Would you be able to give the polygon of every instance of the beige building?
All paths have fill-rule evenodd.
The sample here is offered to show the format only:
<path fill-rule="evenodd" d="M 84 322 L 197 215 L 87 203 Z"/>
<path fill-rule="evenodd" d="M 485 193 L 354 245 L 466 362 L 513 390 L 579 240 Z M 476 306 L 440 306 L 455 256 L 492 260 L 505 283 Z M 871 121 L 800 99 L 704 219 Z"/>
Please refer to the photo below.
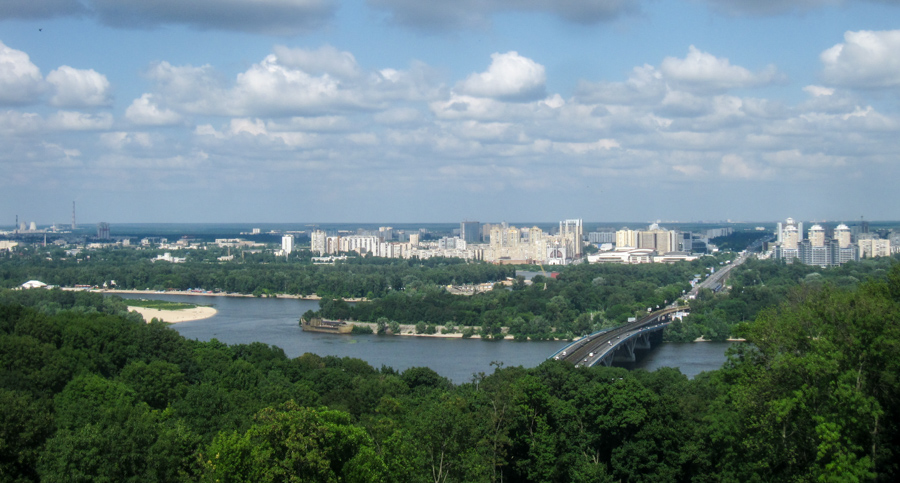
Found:
<path fill-rule="evenodd" d="M 835 228 L 834 233 L 834 239 L 837 241 L 839 248 L 846 248 L 850 247 L 852 240 L 851 231 L 848 226 L 844 224 L 840 224 Z"/>
<path fill-rule="evenodd" d="M 616 249 L 633 248 L 650 249 L 660 253 L 665 253 L 678 251 L 679 247 L 678 242 L 678 235 L 675 231 L 662 229 L 655 223 L 650 226 L 648 230 L 638 231 L 624 229 L 616 232 Z"/>
<path fill-rule="evenodd" d="M 885 256 L 890 256 L 891 252 L 891 247 L 890 240 L 886 239 L 863 239 L 858 240 L 859 258 L 871 258 Z"/>
<path fill-rule="evenodd" d="M 638 246 L 637 237 L 638 232 L 633 230 L 626 229 L 616 231 L 616 247 L 619 248 L 631 247 L 635 248 Z"/>
<path fill-rule="evenodd" d="M 825 231 L 823 227 L 815 223 L 808 231 L 809 242 L 811 246 L 816 247 L 821 247 L 825 246 Z"/>

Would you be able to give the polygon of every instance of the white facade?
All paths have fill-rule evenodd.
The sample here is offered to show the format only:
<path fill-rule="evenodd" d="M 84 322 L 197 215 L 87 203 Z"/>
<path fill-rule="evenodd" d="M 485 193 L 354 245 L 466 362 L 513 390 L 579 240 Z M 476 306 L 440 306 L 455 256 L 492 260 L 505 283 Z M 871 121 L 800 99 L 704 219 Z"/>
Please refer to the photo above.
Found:
<path fill-rule="evenodd" d="M 282 253 L 285 255 L 289 255 L 293 250 L 294 243 L 294 239 L 293 235 L 288 234 L 284 235 L 283 234 L 281 248 L 282 246 Z"/>
<path fill-rule="evenodd" d="M 326 254 L 326 239 L 327 237 L 325 232 L 320 230 L 316 230 L 311 233 L 311 251 L 320 255 Z"/>

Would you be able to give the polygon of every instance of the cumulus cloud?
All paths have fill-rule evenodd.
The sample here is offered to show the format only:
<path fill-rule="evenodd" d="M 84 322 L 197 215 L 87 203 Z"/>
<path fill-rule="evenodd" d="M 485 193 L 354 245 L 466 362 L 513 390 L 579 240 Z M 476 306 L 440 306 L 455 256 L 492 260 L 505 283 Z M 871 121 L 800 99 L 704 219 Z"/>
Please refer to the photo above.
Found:
<path fill-rule="evenodd" d="M 46 80 L 55 90 L 54 94 L 50 99 L 50 104 L 57 107 L 91 107 L 106 106 L 111 104 L 110 84 L 105 75 L 99 73 L 91 69 L 85 70 L 77 69 L 64 65 L 52 71 L 47 75 Z"/>
<path fill-rule="evenodd" d="M 456 90 L 460 93 L 473 96 L 499 99 L 524 101 L 538 99 L 546 95 L 545 89 L 546 77 L 545 68 L 531 59 L 521 56 L 515 50 L 503 54 L 495 53 L 491 55 L 492 61 L 487 71 L 480 73 L 473 73 L 457 86 Z"/>
<path fill-rule="evenodd" d="M 441 2 L 424 2 L 416 0 L 367 0 L 370 5 L 388 11 L 393 22 L 419 29 L 430 30 L 444 30 L 460 28 L 482 28 L 490 23 L 490 18 L 494 13 L 511 12 L 540 12 L 552 14 L 566 21 L 583 24 L 595 24 L 639 11 L 639 0 L 461 0 Z"/>
<path fill-rule="evenodd" d="M 44 90 L 44 82 L 39 68 L 30 61 L 30 57 L 25 52 L 8 47 L 0 40 L 0 105 L 23 105 L 35 102 Z"/>
<path fill-rule="evenodd" d="M 778 78 L 777 70 L 771 65 L 759 73 L 754 73 L 743 67 L 731 64 L 727 58 L 718 58 L 691 45 L 685 58 L 666 57 L 660 65 L 660 70 L 665 78 L 687 89 L 724 91 L 729 89 L 754 87 L 771 83 Z"/>
<path fill-rule="evenodd" d="M 138 125 L 158 125 L 156 126 L 176 124 L 181 121 L 182 117 L 177 113 L 169 109 L 160 109 L 155 100 L 152 94 L 146 93 L 139 98 L 134 100 L 130 106 L 126 109 L 125 116 L 131 122 Z"/>
<path fill-rule="evenodd" d="M 844 34 L 845 43 L 839 43 L 821 53 L 820 58 L 823 65 L 823 77 L 829 82 L 836 85 L 858 88 L 893 88 L 900 87 L 900 58 L 897 54 L 900 50 L 900 29 L 889 31 L 849 31 Z"/>
<path fill-rule="evenodd" d="M 188 114 L 238 116 L 316 116 L 335 112 L 377 110 L 389 107 L 390 103 L 401 101 L 425 101 L 437 98 L 443 87 L 435 83 L 429 68 L 417 62 L 407 71 L 386 68 L 367 73 L 358 67 L 353 55 L 328 47 L 314 51 L 298 49 L 277 48 L 276 52 L 238 74 L 232 82 L 225 79 L 210 66 L 175 66 L 165 62 L 157 63 L 148 70 L 147 75 L 156 84 L 154 94 L 158 102 L 179 113 Z"/>

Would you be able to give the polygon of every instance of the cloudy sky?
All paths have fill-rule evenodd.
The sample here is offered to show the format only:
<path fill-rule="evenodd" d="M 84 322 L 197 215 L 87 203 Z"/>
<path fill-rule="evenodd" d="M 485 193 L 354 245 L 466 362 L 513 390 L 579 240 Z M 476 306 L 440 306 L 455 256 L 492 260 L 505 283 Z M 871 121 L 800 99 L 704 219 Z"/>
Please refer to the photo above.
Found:
<path fill-rule="evenodd" d="M 358 222 L 547 221 L 576 217 L 591 221 L 804 219 L 811 220 L 900 220 L 900 0 L 190 0 L 2 0 L 0 16 L 0 226 L 16 220 L 69 223 L 73 199 L 83 222 Z"/>

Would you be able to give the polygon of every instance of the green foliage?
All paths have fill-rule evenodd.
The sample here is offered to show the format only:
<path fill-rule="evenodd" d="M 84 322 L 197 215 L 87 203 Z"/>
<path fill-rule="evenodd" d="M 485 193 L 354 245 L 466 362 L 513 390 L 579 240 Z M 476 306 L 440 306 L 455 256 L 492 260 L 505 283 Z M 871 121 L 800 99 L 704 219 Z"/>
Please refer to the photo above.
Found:
<path fill-rule="evenodd" d="M 365 325 L 358 325 L 354 324 L 351 329 L 351 333 L 360 335 L 373 334 L 374 332 L 371 326 Z"/>
<path fill-rule="evenodd" d="M 604 367 L 578 368 L 552 359 L 530 369 L 497 366 L 492 374 L 476 374 L 469 384 L 454 385 L 430 368 L 375 369 L 362 360 L 309 354 L 289 360 L 281 349 L 257 343 L 236 345 L 186 340 L 163 324 L 132 323 L 92 296 L 69 303 L 51 290 L 27 296 L 28 308 L 0 291 L 0 476 L 2 481 L 439 481 L 895 481 L 900 474 L 900 264 L 885 269 L 853 266 L 837 274 L 823 273 L 824 283 L 799 283 L 811 273 L 803 269 L 750 264 L 751 272 L 738 272 L 734 283 L 746 291 L 755 277 L 788 273 L 796 286 L 774 305 L 759 302 L 759 315 L 740 324 L 738 333 L 749 342 L 735 345 L 724 368 L 689 380 L 673 368 L 649 372 Z M 538 335 L 580 301 L 558 293 L 546 299 L 549 310 L 513 318 L 522 330 Z M 708 298 L 709 317 L 757 309 L 744 298 Z M 608 322 L 608 308 L 575 318 L 583 329 Z M 498 304 L 482 330 L 508 314 Z M 839 287 L 833 277 L 853 277 L 858 280 L 875 279 Z M 699 325 L 675 324 L 672 330 L 691 331 Z"/>
<path fill-rule="evenodd" d="M 127 303 L 129 306 L 133 306 L 161 310 L 182 310 L 196 308 L 197 305 L 181 302 L 176 302 L 159 300 L 143 299 L 128 299 Z"/>
<path fill-rule="evenodd" d="M 351 424 L 349 415 L 338 411 L 301 407 L 290 401 L 276 408 L 265 408 L 254 417 L 254 424 L 244 433 L 223 433 L 216 437 L 202 455 L 204 481 L 248 482 L 278 482 L 285 481 L 308 482 L 370 482 L 387 481 L 387 467 L 374 448 L 373 442 L 364 429 Z"/>

